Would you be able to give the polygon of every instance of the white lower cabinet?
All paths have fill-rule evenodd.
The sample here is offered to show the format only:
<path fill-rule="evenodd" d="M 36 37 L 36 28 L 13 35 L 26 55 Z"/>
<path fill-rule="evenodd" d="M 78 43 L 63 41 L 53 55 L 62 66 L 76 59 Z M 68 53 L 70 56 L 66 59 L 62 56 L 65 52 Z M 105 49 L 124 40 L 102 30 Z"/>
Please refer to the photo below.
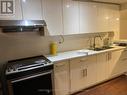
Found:
<path fill-rule="evenodd" d="M 80 91 L 86 88 L 102 82 L 110 79 L 120 75 L 127 71 L 127 51 L 125 51 L 121 49 L 122 50 L 117 50 L 101 53 L 94 55 L 83 57 L 72 59 L 71 59 L 64 61 L 59 62 L 55 64 L 54 65 L 54 71 L 55 89 L 55 95 L 69 95 L 74 93 L 78 91 Z"/>
<path fill-rule="evenodd" d="M 115 51 L 114 51 L 103 53 L 97 55 L 97 69 L 98 67 L 97 72 L 97 81 L 100 82 L 114 77 L 119 76 L 119 75 L 124 73 L 126 69 L 127 72 L 127 67 L 126 67 L 127 65 L 125 66 L 124 62 L 121 61 L 123 61 L 123 57 L 122 54 L 123 50 L 117 50 Z M 127 63 L 127 60 L 126 61 Z"/>
<path fill-rule="evenodd" d="M 73 58 L 70 62 L 70 82 L 71 80 L 70 87 L 70 92 L 73 93 L 77 91 L 81 90 L 95 83 L 96 83 L 96 73 L 97 75 L 96 70 L 97 70 L 96 67 L 96 56 L 88 56 L 90 57 L 86 57 L 74 59 Z"/>
<path fill-rule="evenodd" d="M 127 71 L 127 50 L 123 50 L 125 51 L 122 51 L 121 56 L 121 62 L 120 62 L 122 66 L 121 65 L 122 69 L 120 70 L 123 70 L 121 71 L 126 73 Z"/>
<path fill-rule="evenodd" d="M 108 53 L 109 58 L 108 56 L 109 62 L 108 61 L 109 67 L 109 72 L 108 70 L 109 74 L 109 77 L 114 77 L 119 75 L 123 73 L 124 73 L 127 68 L 127 65 L 124 64 L 125 59 L 124 61 L 123 58 L 125 57 L 122 56 L 123 50 L 116 50 L 118 51 L 113 51 Z M 127 63 L 127 60 L 126 61 Z"/>
<path fill-rule="evenodd" d="M 55 86 L 55 95 L 69 95 L 69 61 L 61 61 L 63 62 L 59 62 L 54 65 L 54 80 L 55 84 L 54 82 Z"/>
<path fill-rule="evenodd" d="M 106 80 L 108 77 L 108 64 L 107 53 L 100 53 L 102 54 L 98 54 L 97 57 L 97 82 L 100 82 Z"/>
<path fill-rule="evenodd" d="M 109 76 L 112 77 L 117 76 L 126 72 L 127 72 L 127 51 L 121 50 L 116 50 L 118 51 L 114 51 L 110 53 L 111 59 L 113 59 L 109 61 L 109 68 L 110 68 L 109 72 Z"/>

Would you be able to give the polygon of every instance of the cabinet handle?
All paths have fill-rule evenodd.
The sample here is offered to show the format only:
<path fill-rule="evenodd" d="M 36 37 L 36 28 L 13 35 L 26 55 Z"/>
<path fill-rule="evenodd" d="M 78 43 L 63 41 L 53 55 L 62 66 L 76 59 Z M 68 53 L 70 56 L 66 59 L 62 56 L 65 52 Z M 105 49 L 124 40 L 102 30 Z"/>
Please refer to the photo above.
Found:
<path fill-rule="evenodd" d="M 112 54 L 110 53 L 108 53 L 107 57 L 108 55 L 108 61 L 112 59 Z"/>
<path fill-rule="evenodd" d="M 106 61 L 108 61 L 108 54 L 106 54 Z"/>
<path fill-rule="evenodd" d="M 107 55 L 107 61 L 109 61 L 109 52 Z"/>
<path fill-rule="evenodd" d="M 87 69 L 83 69 L 83 77 L 87 77 Z"/>
<path fill-rule="evenodd" d="M 64 64 L 60 64 L 62 65 L 55 65 L 55 67 L 62 67 L 66 65 Z"/>
<path fill-rule="evenodd" d="M 80 59 L 80 62 L 86 62 L 88 60 L 86 59 Z"/>
<path fill-rule="evenodd" d="M 110 61 L 112 58 L 112 53 L 110 53 Z"/>
<path fill-rule="evenodd" d="M 108 52 L 108 62 L 110 59 L 110 54 Z"/>

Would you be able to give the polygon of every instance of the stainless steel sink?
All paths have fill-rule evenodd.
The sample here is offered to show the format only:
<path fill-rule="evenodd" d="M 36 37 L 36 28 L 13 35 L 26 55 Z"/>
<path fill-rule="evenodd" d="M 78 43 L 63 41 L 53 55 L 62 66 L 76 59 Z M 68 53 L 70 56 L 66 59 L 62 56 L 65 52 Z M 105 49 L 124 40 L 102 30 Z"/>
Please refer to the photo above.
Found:
<path fill-rule="evenodd" d="M 98 48 L 91 49 L 89 50 L 100 51 L 110 49 L 115 48 L 113 47 L 102 47 Z"/>

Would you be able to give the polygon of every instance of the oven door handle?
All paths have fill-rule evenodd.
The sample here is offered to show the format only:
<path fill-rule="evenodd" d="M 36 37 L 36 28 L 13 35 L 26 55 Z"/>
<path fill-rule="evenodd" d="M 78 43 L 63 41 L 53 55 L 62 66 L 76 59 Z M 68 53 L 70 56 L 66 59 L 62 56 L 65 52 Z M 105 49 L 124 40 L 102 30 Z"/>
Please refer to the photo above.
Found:
<path fill-rule="evenodd" d="M 15 80 L 11 81 L 11 83 L 14 83 L 26 80 L 31 79 L 36 77 L 43 76 L 49 74 L 53 73 L 52 72 L 52 70 L 39 74 L 32 76 L 30 76 L 22 78 Z"/>

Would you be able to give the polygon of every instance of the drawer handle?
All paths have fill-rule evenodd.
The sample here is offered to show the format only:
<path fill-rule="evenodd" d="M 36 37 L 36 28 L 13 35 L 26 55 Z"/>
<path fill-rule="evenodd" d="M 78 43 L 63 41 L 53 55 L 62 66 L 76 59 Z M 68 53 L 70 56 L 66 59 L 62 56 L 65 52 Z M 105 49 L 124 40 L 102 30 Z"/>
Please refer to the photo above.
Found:
<path fill-rule="evenodd" d="M 86 59 L 81 59 L 80 62 L 85 62 L 89 60 Z"/>
<path fill-rule="evenodd" d="M 62 67 L 66 65 L 64 64 L 60 64 L 62 65 L 55 65 L 55 67 Z"/>

